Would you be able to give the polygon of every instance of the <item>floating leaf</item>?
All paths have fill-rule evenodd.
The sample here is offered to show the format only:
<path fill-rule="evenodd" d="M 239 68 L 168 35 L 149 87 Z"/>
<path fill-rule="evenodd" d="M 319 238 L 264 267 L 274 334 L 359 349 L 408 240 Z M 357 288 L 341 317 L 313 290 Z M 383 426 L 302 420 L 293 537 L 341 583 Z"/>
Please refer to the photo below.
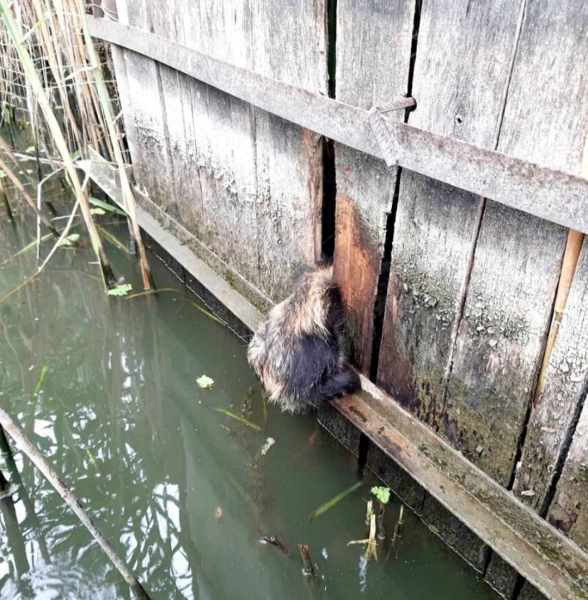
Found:
<path fill-rule="evenodd" d="M 132 284 L 121 284 L 107 291 L 107 295 L 112 296 L 124 296 L 128 294 L 132 289 Z"/>
<path fill-rule="evenodd" d="M 359 481 L 336 496 L 321 506 L 315 511 L 310 515 L 310 521 L 314 520 L 323 514 L 334 506 L 346 497 L 358 489 L 363 485 L 363 481 Z"/>
<path fill-rule="evenodd" d="M 214 385 L 214 380 L 209 377 L 205 375 L 203 375 L 195 381 L 197 382 L 197 383 L 201 388 L 206 389 L 211 389 Z"/>
<path fill-rule="evenodd" d="M 435 534 L 439 534 L 439 530 L 435 525 L 429 524 L 428 527 L 431 532 Z"/>
<path fill-rule="evenodd" d="M 117 207 L 113 205 L 93 197 L 89 197 L 89 202 L 94 206 L 102 209 L 106 211 L 121 215 L 126 217 L 126 213 Z"/>
<path fill-rule="evenodd" d="M 39 392 L 44 382 L 49 366 L 48 362 L 44 362 L 37 381 L 33 394 L 33 396 L 36 396 Z"/>
<path fill-rule="evenodd" d="M 390 499 L 390 488 L 383 486 L 375 486 L 371 488 L 371 494 L 382 504 L 387 504 Z"/>
<path fill-rule="evenodd" d="M 62 246 L 71 246 L 80 238 L 79 234 L 75 233 L 67 236 L 62 239 L 59 245 Z"/>

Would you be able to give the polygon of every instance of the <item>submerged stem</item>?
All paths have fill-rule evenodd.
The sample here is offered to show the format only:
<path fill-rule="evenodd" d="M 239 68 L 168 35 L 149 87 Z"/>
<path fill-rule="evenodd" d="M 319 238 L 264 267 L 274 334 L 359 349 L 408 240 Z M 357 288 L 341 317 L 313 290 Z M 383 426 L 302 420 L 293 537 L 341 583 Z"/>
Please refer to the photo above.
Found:
<path fill-rule="evenodd" d="M 308 576 L 312 576 L 315 572 L 313 563 L 310 554 L 309 550 L 309 546 L 305 544 L 298 544 L 298 546 L 302 560 L 303 566 L 303 573 Z"/>

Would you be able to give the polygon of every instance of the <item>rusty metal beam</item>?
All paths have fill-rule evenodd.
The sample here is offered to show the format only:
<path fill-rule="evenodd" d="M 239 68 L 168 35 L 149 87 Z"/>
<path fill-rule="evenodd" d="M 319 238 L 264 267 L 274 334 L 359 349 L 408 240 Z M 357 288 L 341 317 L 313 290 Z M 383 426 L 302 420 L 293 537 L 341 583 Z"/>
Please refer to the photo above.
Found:
<path fill-rule="evenodd" d="M 585 600 L 588 587 L 588 555 L 504 488 L 475 466 L 428 427 L 402 408 L 397 402 L 362 376 L 362 392 L 333 402 L 338 411 L 364 433 L 416 481 L 537 588 L 553 600 Z M 262 316 L 256 308 L 215 273 L 183 243 L 169 233 L 150 215 L 139 207 L 137 213 L 141 227 L 193 276 L 199 281 L 251 330 L 256 328 Z M 113 167 L 92 151 L 88 160 L 77 161 L 77 165 L 88 173 L 91 179 L 122 207 L 122 196 Z"/>
<path fill-rule="evenodd" d="M 397 165 L 570 228 L 588 233 L 588 179 L 544 167 L 426 131 L 398 122 L 398 117 L 386 107 L 369 112 L 261 75 L 216 59 L 159 36 L 106 19 L 89 18 L 91 32 L 93 36 L 145 56 L 195 78 L 260 108 L 336 141 L 376 157 L 385 159 L 389 165 Z M 394 109 L 411 106 L 414 100 L 407 98 L 395 103 Z"/>

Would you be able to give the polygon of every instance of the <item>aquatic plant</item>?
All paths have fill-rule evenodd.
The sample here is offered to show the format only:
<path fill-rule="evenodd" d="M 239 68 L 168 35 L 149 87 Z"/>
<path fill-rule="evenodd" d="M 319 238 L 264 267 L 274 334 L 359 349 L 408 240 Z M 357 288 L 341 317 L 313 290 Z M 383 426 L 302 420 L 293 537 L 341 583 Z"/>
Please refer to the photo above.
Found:
<path fill-rule="evenodd" d="M 388 503 L 390 499 L 390 488 L 382 486 L 375 486 L 371 488 L 371 493 L 380 503 L 384 505 Z"/>

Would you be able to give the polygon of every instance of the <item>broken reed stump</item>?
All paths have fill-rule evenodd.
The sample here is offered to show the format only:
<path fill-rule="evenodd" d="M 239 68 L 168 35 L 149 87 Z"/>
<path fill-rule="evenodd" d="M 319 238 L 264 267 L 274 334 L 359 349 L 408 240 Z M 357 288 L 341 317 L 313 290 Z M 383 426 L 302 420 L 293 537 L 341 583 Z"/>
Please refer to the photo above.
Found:
<path fill-rule="evenodd" d="M 0 424 L 11 436 L 21 449 L 51 484 L 98 543 L 130 588 L 134 596 L 140 600 L 150 600 L 148 595 L 138 580 L 131 572 L 123 561 L 116 553 L 114 549 L 106 537 L 94 524 L 91 518 L 75 495 L 69 489 L 58 474 L 42 455 L 32 444 L 24 433 L 14 422 L 5 410 L 0 407 Z"/>
<path fill-rule="evenodd" d="M 395 525 L 393 533 L 392 542 L 395 542 L 397 538 L 401 538 L 402 536 L 403 520 L 403 511 L 404 507 L 402 504 L 400 508 L 399 518 Z"/>
<path fill-rule="evenodd" d="M 303 566 L 303 571 L 304 575 L 309 576 L 313 576 L 315 573 L 314 566 L 310 554 L 309 550 L 309 546 L 305 544 L 298 544 L 298 546 L 302 560 Z"/>

